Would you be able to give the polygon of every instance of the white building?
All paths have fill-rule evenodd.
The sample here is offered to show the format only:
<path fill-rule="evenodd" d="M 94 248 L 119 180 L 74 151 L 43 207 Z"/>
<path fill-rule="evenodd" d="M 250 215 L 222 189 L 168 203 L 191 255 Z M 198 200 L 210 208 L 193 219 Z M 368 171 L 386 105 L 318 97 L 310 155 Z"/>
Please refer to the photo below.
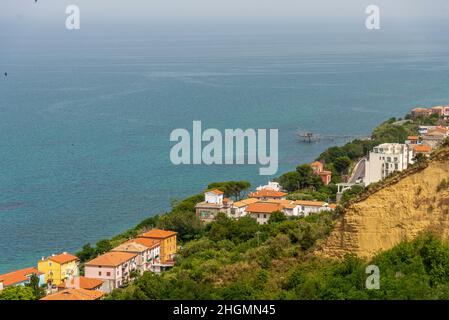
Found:
<path fill-rule="evenodd" d="M 282 191 L 282 188 L 278 182 L 269 181 L 267 185 L 257 187 L 256 190 L 258 191 L 263 190 L 267 190 Z"/>
<path fill-rule="evenodd" d="M 209 191 L 205 192 L 205 202 L 208 203 L 219 205 L 220 205 L 224 202 L 223 201 L 224 192 L 221 191 L 217 189 L 216 189 Z"/>
<path fill-rule="evenodd" d="M 240 201 L 234 202 L 232 205 L 228 216 L 232 218 L 238 218 L 242 217 L 246 215 L 246 207 L 251 204 L 259 201 L 259 199 L 253 198 L 247 198 L 249 199 L 244 199 Z"/>
<path fill-rule="evenodd" d="M 195 207 L 198 218 L 202 221 L 206 223 L 213 221 L 218 213 L 222 212 L 229 216 L 231 207 L 234 201 L 228 198 L 224 198 L 224 192 L 217 189 L 212 190 L 205 192 L 205 201 L 198 203 Z"/>
<path fill-rule="evenodd" d="M 405 170 L 411 164 L 413 164 L 414 153 L 413 149 L 410 145 L 394 143 L 384 143 L 373 148 L 373 150 L 369 153 L 369 157 L 367 161 L 365 161 L 365 169 L 364 182 L 365 186 L 379 181 L 385 178 L 393 172 Z"/>

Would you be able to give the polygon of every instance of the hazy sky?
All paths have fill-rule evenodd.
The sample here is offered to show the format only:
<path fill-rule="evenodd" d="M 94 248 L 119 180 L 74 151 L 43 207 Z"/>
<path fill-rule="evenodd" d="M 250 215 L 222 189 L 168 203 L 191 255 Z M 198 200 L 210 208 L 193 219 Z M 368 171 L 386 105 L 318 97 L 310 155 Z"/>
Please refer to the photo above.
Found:
<path fill-rule="evenodd" d="M 423 17 L 431 19 L 447 17 L 449 10 L 449 1 L 445 0 L 38 0 L 38 4 L 34 4 L 34 0 L 2 0 L 0 15 L 3 19 L 18 16 L 25 18 L 39 17 L 54 18 L 64 13 L 64 8 L 70 4 L 77 4 L 86 16 L 107 17 L 127 17 L 131 18 L 144 17 L 287 17 L 352 17 L 362 14 L 367 5 L 374 4 L 380 6 L 384 14 L 390 17 Z"/>

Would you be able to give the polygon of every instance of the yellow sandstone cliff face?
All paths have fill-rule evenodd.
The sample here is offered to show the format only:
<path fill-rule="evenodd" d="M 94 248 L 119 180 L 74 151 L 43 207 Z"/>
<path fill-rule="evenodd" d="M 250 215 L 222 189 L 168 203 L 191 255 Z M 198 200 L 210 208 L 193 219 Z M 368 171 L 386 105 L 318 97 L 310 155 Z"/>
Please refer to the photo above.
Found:
<path fill-rule="evenodd" d="M 363 201 L 351 204 L 342 216 L 337 219 L 335 229 L 318 250 L 317 254 L 333 258 L 340 258 L 349 253 L 355 254 L 360 257 L 370 258 L 378 252 L 389 249 L 401 242 L 411 240 L 424 231 L 431 230 L 445 239 L 449 239 L 449 187 L 437 192 L 437 190 L 443 179 L 449 179 L 449 163 L 448 152 L 443 152 L 423 170 L 409 175 L 399 181 L 376 192 Z"/>

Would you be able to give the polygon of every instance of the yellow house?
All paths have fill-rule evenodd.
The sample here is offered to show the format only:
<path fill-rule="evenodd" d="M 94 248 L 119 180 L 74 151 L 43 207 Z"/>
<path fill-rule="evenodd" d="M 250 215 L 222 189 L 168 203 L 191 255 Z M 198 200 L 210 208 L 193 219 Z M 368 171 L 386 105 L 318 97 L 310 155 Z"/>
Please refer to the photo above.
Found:
<path fill-rule="evenodd" d="M 68 277 L 73 276 L 79 276 L 78 262 L 79 258 L 75 256 L 64 252 L 58 255 L 53 255 L 47 258 L 42 258 L 38 263 L 38 271 L 44 273 L 45 277 L 44 282 L 52 285 L 58 285 L 65 281 Z"/>
<path fill-rule="evenodd" d="M 173 261 L 172 260 L 177 251 L 177 239 L 176 237 L 177 233 L 173 231 L 157 229 L 153 229 L 139 236 L 141 237 L 160 241 L 160 260 L 162 264 Z"/>

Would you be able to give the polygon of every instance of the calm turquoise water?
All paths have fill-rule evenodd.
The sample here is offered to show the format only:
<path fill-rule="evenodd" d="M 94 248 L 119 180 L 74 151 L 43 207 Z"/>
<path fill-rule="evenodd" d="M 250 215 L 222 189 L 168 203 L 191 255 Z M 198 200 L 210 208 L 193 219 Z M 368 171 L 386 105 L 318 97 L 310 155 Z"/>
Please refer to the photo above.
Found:
<path fill-rule="evenodd" d="M 209 182 L 236 179 L 248 179 L 256 186 L 269 178 L 258 175 L 258 166 L 173 166 L 169 160 L 169 133 L 176 128 L 191 128 L 192 120 L 201 120 L 206 128 L 280 128 L 280 173 L 290 170 L 297 164 L 310 161 L 333 142 L 323 142 L 309 145 L 298 143 L 294 134 L 298 128 L 319 133 L 365 135 L 378 123 L 392 116 L 401 116 L 414 106 L 448 103 L 449 64 L 446 34 L 434 38 L 431 31 L 421 34 L 405 32 L 369 34 L 333 33 L 290 28 L 280 30 L 238 32 L 225 28 L 208 32 L 196 28 L 165 32 L 122 32 L 115 34 L 79 34 L 67 36 L 42 34 L 32 35 L 1 33 L 0 72 L 8 71 L 8 78 L 0 77 L 0 273 L 34 264 L 42 256 L 62 251 L 74 252 L 86 243 L 109 237 L 134 225 L 146 217 L 166 211 L 172 198 L 182 197 L 202 191 Z"/>

